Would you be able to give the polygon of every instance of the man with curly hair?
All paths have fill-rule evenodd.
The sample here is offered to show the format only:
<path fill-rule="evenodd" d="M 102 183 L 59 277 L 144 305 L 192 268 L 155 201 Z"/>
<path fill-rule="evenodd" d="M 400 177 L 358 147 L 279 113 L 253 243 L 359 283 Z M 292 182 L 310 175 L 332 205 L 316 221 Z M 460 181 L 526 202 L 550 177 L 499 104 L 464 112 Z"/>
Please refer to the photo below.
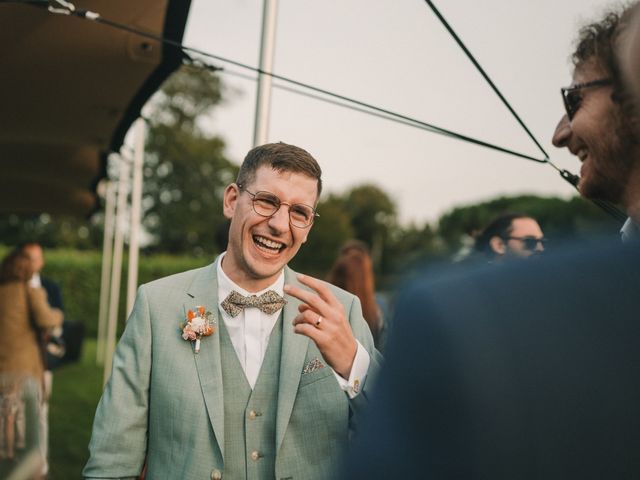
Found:
<path fill-rule="evenodd" d="M 640 147 L 637 127 L 639 119 L 635 106 L 635 99 L 623 81 L 621 62 L 616 52 L 621 37 L 629 25 L 633 13 L 639 5 L 635 3 L 620 11 L 610 11 L 600 21 L 587 25 L 580 30 L 575 51 L 571 57 L 574 68 L 572 85 L 562 89 L 563 98 L 566 112 L 557 125 L 552 141 L 557 148 L 565 147 L 582 162 L 578 187 L 582 196 L 589 199 L 605 200 L 623 206 L 629 217 L 621 232 L 624 240 L 640 238 Z"/>

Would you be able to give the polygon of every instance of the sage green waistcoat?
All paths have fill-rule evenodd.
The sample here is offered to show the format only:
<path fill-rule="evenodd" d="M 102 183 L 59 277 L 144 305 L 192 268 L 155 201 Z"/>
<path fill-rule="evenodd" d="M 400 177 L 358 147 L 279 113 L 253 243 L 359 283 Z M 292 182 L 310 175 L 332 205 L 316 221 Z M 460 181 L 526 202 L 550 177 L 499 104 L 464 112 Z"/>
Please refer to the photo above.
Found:
<path fill-rule="evenodd" d="M 226 480 L 260 480 L 273 479 L 275 475 L 275 436 L 282 335 L 282 313 L 271 333 L 263 363 L 255 387 L 252 392 L 222 319 L 219 326 L 224 400 L 224 471 L 222 477 Z"/>

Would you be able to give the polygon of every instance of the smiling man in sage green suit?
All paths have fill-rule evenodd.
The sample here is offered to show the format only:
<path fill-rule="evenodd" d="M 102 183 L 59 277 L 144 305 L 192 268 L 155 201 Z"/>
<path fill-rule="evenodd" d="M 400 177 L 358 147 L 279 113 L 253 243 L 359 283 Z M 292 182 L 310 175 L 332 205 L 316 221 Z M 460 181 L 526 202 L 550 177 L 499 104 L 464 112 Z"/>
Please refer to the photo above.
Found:
<path fill-rule="evenodd" d="M 90 446 L 91 456 L 83 472 L 86 478 L 136 478 L 146 465 L 146 479 L 267 479 L 324 480 L 332 478 L 347 448 L 348 437 L 362 411 L 380 362 L 357 298 L 324 282 L 294 272 L 286 266 L 306 240 L 316 214 L 315 208 L 321 191 L 321 170 L 312 155 L 297 147 L 280 143 L 253 148 L 244 160 L 237 179 L 224 192 L 224 214 L 231 219 L 228 250 L 211 265 L 143 285 L 115 354 L 112 375 L 97 409 Z M 181 332 L 177 325 L 199 305 L 212 312 L 216 322 L 214 332 L 195 341 L 197 332 L 211 333 L 199 316 Z"/>

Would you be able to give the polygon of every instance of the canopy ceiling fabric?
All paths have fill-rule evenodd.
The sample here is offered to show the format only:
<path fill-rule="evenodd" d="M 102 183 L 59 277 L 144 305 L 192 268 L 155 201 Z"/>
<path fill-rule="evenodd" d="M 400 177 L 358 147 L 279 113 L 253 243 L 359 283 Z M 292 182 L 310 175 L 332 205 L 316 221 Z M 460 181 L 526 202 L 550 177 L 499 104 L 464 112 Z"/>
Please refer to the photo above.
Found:
<path fill-rule="evenodd" d="M 49 13 L 46 9 L 17 3 L 0 3 L 0 213 L 45 213 L 87 216 L 96 210 L 98 201 L 95 189 L 98 181 L 106 175 L 106 158 L 109 152 L 118 151 L 131 124 L 138 116 L 143 105 L 162 83 L 181 63 L 182 51 L 119 29 L 74 17 Z M 97 12 L 103 17 L 153 34 L 181 42 L 191 0 L 77 0 L 75 7 Z"/>

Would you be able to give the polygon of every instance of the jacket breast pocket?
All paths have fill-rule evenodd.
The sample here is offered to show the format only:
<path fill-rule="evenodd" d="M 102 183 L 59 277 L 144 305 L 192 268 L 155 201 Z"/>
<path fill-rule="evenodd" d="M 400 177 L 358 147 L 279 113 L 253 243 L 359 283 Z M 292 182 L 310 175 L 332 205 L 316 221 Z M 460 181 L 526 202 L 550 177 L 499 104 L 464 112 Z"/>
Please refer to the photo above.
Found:
<path fill-rule="evenodd" d="M 328 377 L 334 377 L 333 372 L 331 368 L 325 365 L 324 367 L 309 373 L 301 375 L 301 379 L 299 385 L 299 389 L 300 389 L 309 385 L 315 383 Z"/>

